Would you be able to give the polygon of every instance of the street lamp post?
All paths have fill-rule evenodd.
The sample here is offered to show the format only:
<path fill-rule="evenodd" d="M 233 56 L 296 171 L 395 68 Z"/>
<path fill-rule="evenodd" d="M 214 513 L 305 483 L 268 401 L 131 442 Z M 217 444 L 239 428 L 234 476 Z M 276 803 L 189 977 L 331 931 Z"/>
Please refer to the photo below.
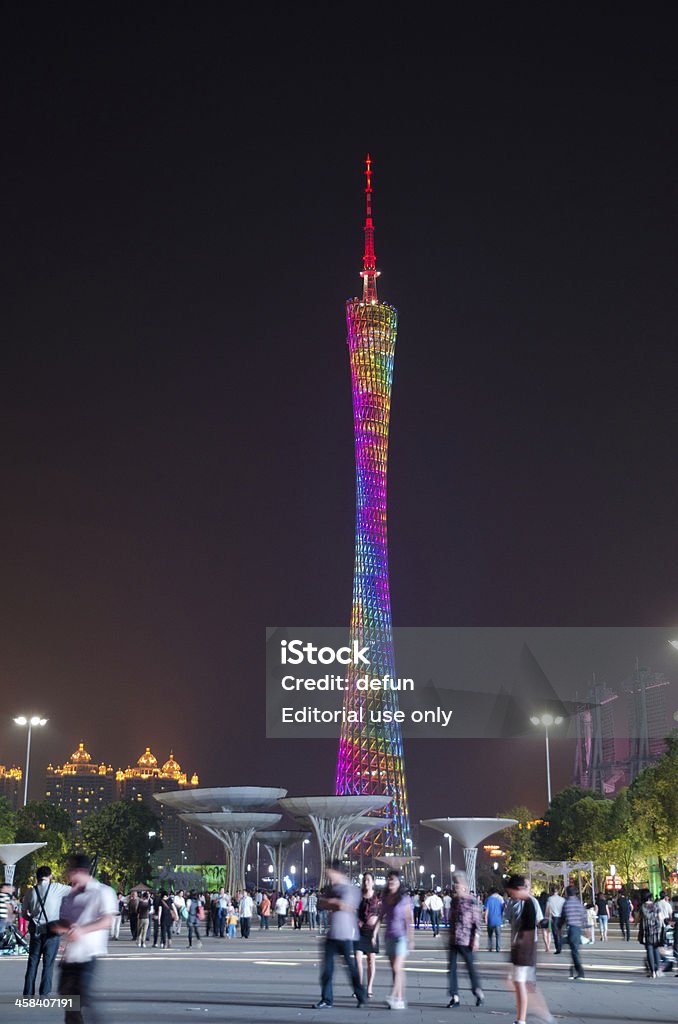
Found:
<path fill-rule="evenodd" d="M 551 800 L 551 784 L 550 761 L 549 734 L 549 728 L 554 725 L 560 725 L 563 721 L 562 716 L 554 716 L 546 712 L 540 716 L 532 716 L 530 720 L 534 726 L 543 725 L 545 732 L 546 766 L 547 776 L 547 787 L 548 803 L 550 806 Z"/>
<path fill-rule="evenodd" d="M 305 878 L 306 874 L 305 865 L 305 846 L 310 843 L 310 839 L 304 839 L 302 843 L 302 887 L 305 883 Z"/>
<path fill-rule="evenodd" d="M 453 866 L 451 858 L 451 849 L 452 837 L 450 833 L 445 833 L 444 836 L 448 841 L 448 851 L 449 855 L 448 860 L 450 872 L 450 890 L 452 886 L 452 878 Z M 441 872 L 441 879 L 442 877 L 442 870 Z"/>
<path fill-rule="evenodd" d="M 441 886 L 444 884 L 443 879 L 443 865 L 442 848 L 442 844 L 438 844 L 439 855 L 440 861 L 440 874 Z"/>
<path fill-rule="evenodd" d="M 14 718 L 14 723 L 22 727 L 27 726 L 27 744 L 26 755 L 25 778 L 23 806 L 26 806 L 28 798 L 28 793 L 29 773 L 31 744 L 32 728 L 37 727 L 42 727 L 47 723 L 47 719 L 41 717 L 36 715 L 28 716 L 21 715 Z"/>
<path fill-rule="evenodd" d="M 414 869 L 414 861 L 412 858 L 406 867 L 406 872 L 405 872 L 408 883 L 413 885 L 416 880 L 416 875 Z M 413 858 L 413 841 L 411 837 L 405 839 L 405 843 L 408 848 L 407 852 L 409 857 Z"/>

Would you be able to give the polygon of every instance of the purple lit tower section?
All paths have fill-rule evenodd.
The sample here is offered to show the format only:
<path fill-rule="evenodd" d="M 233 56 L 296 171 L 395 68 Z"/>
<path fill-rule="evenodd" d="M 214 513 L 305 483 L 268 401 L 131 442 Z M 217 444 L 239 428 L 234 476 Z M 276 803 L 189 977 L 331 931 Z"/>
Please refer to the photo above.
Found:
<path fill-rule="evenodd" d="M 372 212 L 371 160 L 368 154 L 366 165 L 366 215 L 362 297 L 346 301 L 348 340 L 352 380 L 356 463 L 356 530 L 351 639 L 369 650 L 370 668 L 349 666 L 337 769 L 336 793 L 340 795 L 380 795 L 392 797 L 392 803 L 385 813 L 393 817 L 392 823 L 361 841 L 361 852 L 369 856 L 411 854 L 409 817 L 405 777 L 402 734 L 399 722 L 384 722 L 384 712 L 398 710 L 397 689 L 362 690 L 355 684 L 362 675 L 396 680 L 392 633 L 387 544 L 387 471 L 390 404 L 397 325 L 397 309 L 378 300 Z"/>

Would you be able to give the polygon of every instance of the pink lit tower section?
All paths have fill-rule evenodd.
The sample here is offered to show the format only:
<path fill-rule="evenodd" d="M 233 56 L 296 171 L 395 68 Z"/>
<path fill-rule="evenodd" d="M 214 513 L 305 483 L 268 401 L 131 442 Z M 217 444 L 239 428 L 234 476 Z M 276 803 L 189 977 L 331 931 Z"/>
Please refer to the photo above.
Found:
<path fill-rule="evenodd" d="M 387 471 L 390 406 L 397 323 L 397 309 L 378 300 L 372 207 L 371 160 L 368 153 L 366 164 L 366 211 L 362 297 L 346 301 L 348 342 L 352 381 L 356 464 L 356 528 L 351 640 L 369 649 L 370 669 L 348 666 L 348 684 L 344 697 L 344 711 L 361 712 L 356 722 L 342 722 L 336 781 L 337 795 L 389 795 L 394 800 L 385 813 L 393 818 L 392 823 L 362 840 L 361 852 L 368 856 L 411 854 L 409 819 L 401 727 L 397 722 L 383 722 L 383 712 L 398 710 L 397 689 L 359 690 L 355 684 L 360 675 L 396 679 L 393 646 L 387 547 Z"/>

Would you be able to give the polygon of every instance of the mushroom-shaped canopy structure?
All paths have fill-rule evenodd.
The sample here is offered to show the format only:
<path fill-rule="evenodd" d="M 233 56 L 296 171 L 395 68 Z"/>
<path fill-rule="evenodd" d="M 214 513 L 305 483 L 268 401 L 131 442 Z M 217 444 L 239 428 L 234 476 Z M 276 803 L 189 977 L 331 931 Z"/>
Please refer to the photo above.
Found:
<path fill-rule="evenodd" d="M 215 812 L 261 811 L 272 807 L 277 801 L 286 796 L 287 790 L 275 787 L 243 786 L 245 787 L 222 787 L 181 790 L 154 794 L 155 798 L 178 812 L 194 813 Z"/>
<path fill-rule="evenodd" d="M 225 846 L 229 885 L 233 891 L 245 888 L 245 869 L 247 858 L 247 849 L 254 833 L 259 828 L 272 828 L 281 818 L 280 812 L 264 813 L 286 794 L 287 790 L 276 787 L 231 787 L 201 788 L 158 793 L 153 794 L 155 799 L 178 814 L 186 823 L 198 825 L 219 839 Z"/>
<path fill-rule="evenodd" d="M 312 828 L 317 837 L 320 854 L 320 881 L 324 880 L 326 865 L 336 859 L 342 859 L 355 837 L 367 834 L 372 826 L 365 830 L 364 820 L 369 813 L 384 810 L 392 802 L 392 798 L 381 795 L 349 795 L 334 796 L 288 797 L 279 801 L 279 806 L 294 818 L 304 828 Z M 383 819 L 375 818 L 375 827 L 383 827 Z"/>
<path fill-rule="evenodd" d="M 443 833 L 448 833 L 463 846 L 466 871 L 470 891 L 475 892 L 476 884 L 476 864 L 478 844 L 484 839 L 500 830 L 518 824 L 517 819 L 501 818 L 455 817 L 448 818 L 429 819 L 421 821 L 422 825 L 436 830 Z"/>
<path fill-rule="evenodd" d="M 248 845 L 258 828 L 270 828 L 279 822 L 282 816 L 278 813 L 239 812 L 181 813 L 180 818 L 189 824 L 200 826 L 222 842 L 226 850 L 229 884 L 234 895 L 235 890 L 246 888 L 246 866 Z"/>
<path fill-rule="evenodd" d="M 254 838 L 262 843 L 270 855 L 274 868 L 276 885 L 281 888 L 284 872 L 285 852 L 298 843 L 303 842 L 310 837 L 311 831 L 284 829 L 280 830 L 257 830 Z"/>
<path fill-rule="evenodd" d="M 36 850 L 41 848 L 48 844 L 40 842 L 41 843 L 0 844 L 0 860 L 4 865 L 4 872 L 5 884 L 12 884 L 13 882 L 16 863 Z"/>

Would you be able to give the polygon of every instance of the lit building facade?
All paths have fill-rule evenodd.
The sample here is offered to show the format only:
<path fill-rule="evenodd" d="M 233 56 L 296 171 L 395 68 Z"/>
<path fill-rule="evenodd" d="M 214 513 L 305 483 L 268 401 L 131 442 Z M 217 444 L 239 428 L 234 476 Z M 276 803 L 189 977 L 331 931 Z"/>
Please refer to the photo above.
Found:
<path fill-rule="evenodd" d="M 387 467 L 391 391 L 397 327 L 397 309 L 378 300 L 372 207 L 371 162 L 368 154 L 366 169 L 366 210 L 362 297 L 346 301 L 348 343 L 352 380 L 356 468 L 356 530 L 353 593 L 350 640 L 370 651 L 370 676 L 396 679 L 393 647 L 387 545 Z M 398 710 L 398 698 L 396 690 L 357 690 L 356 681 L 363 674 L 357 666 L 349 665 L 336 777 L 336 794 L 391 796 L 393 801 L 385 813 L 394 819 L 390 825 L 362 840 L 361 851 L 369 856 L 409 854 L 410 831 L 401 728 L 399 723 L 373 723 L 371 712 Z"/>
<path fill-rule="evenodd" d="M 15 767 L 8 768 L 4 765 L 0 765 L 0 796 L 8 800 L 12 810 L 17 810 L 20 805 L 20 790 L 23 777 L 23 772 L 21 768 Z"/>
<path fill-rule="evenodd" d="M 112 766 L 93 762 L 92 757 L 81 742 L 68 761 L 61 766 L 48 765 L 45 792 L 45 798 L 66 812 L 71 818 L 77 829 L 88 815 L 116 799 L 116 779 Z"/>
<path fill-rule="evenodd" d="M 68 813 L 77 829 L 89 814 L 116 800 L 131 799 L 141 801 L 160 819 L 159 832 L 162 847 L 157 856 L 158 862 L 174 867 L 183 863 L 198 863 L 196 836 L 174 812 L 153 800 L 153 793 L 196 787 L 200 784 L 196 773 L 189 778 L 172 754 L 161 767 L 148 746 L 135 765 L 116 771 L 110 765 L 95 763 L 82 742 L 63 766 L 48 766 L 45 790 L 45 798 Z M 19 783 L 21 779 L 21 769 L 14 769 L 18 774 Z"/>
<path fill-rule="evenodd" d="M 134 799 L 142 802 L 160 818 L 160 837 L 163 845 L 156 858 L 164 865 L 174 866 L 196 862 L 197 836 L 178 816 L 172 809 L 154 800 L 152 794 L 190 788 L 199 787 L 198 775 L 194 773 L 189 779 L 171 752 L 168 760 L 161 766 L 148 746 L 135 765 L 117 773 L 119 799 Z"/>

